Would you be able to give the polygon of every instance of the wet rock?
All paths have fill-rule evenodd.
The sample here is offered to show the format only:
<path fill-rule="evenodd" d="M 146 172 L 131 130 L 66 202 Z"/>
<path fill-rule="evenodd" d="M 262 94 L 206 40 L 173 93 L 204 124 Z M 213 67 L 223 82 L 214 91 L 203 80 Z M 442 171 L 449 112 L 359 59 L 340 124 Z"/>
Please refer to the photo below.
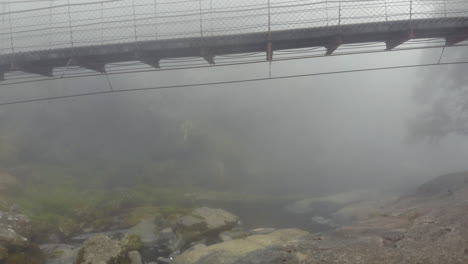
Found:
<path fill-rule="evenodd" d="M 76 245 L 56 244 L 46 244 L 39 247 L 46 255 L 47 259 L 47 264 L 69 264 L 73 263 L 77 258 L 80 247 Z"/>
<path fill-rule="evenodd" d="M 137 251 L 132 251 L 128 253 L 128 257 L 130 260 L 130 264 L 143 264 L 142 258 L 139 252 Z"/>
<path fill-rule="evenodd" d="M 120 239 L 124 237 L 124 235 L 128 233 L 128 231 L 127 229 L 123 229 L 121 230 L 117 230 L 105 232 L 94 233 L 80 234 L 75 236 L 70 239 L 73 243 L 81 243 L 91 238 L 98 236 L 105 236 L 109 237 L 113 239 Z"/>
<path fill-rule="evenodd" d="M 219 237 L 221 241 L 228 241 L 230 240 L 244 238 L 250 235 L 251 235 L 251 233 L 244 231 L 239 230 L 237 231 L 225 231 L 219 234 Z"/>
<path fill-rule="evenodd" d="M 250 256 L 256 252 L 262 252 L 268 249 L 308 236 L 310 233 L 296 229 L 285 229 L 283 230 L 279 230 L 267 235 L 257 235 L 248 237 L 241 239 L 232 240 L 206 247 L 202 247 L 188 251 L 175 258 L 174 264 L 216 264 L 220 263 L 227 264 L 243 263 L 242 261 L 246 256 Z M 264 254 L 259 253 L 257 260 L 261 260 L 264 256 Z"/>
<path fill-rule="evenodd" d="M 151 218 L 145 219 L 135 226 L 131 228 L 126 232 L 129 234 L 133 234 L 139 236 L 142 242 L 147 245 L 149 244 L 153 244 L 159 239 L 157 233 L 156 235 L 157 227 L 154 216 Z"/>
<path fill-rule="evenodd" d="M 272 228 L 255 228 L 257 229 L 250 230 L 249 234 L 250 233 L 252 235 L 262 235 L 269 234 L 277 230 L 278 229 Z"/>
<path fill-rule="evenodd" d="M 32 245 L 28 245 L 26 248 L 22 248 L 22 249 L 18 251 L 14 250 L 10 250 L 9 254 L 8 252 L 8 257 L 4 260 L 3 264 L 45 264 L 46 262 L 46 257 L 40 249 L 36 246 Z"/>
<path fill-rule="evenodd" d="M 31 221 L 30 220 L 27 216 L 20 214 L 15 214 L 3 212 L 0 212 L 0 227 L 1 227 L 14 230 L 17 234 L 29 239 L 31 237 L 32 233 Z"/>
<path fill-rule="evenodd" d="M 321 197 L 311 198 L 300 200 L 286 206 L 286 209 L 291 212 L 296 214 L 315 215 L 329 215 L 333 213 L 346 206 L 366 200 L 381 196 L 383 194 L 372 190 L 356 190 L 358 191 L 347 192 Z"/>
<path fill-rule="evenodd" d="M 7 249 L 4 247 L 0 246 L 0 261 L 1 261 L 7 258 L 8 256 L 8 249 Z"/>
<path fill-rule="evenodd" d="M 75 264 L 129 264 L 130 260 L 128 257 L 127 252 L 124 246 L 120 241 L 113 240 L 106 236 L 96 236 L 86 241 L 81 248 L 78 253 L 78 257 Z"/>
<path fill-rule="evenodd" d="M 141 239 L 138 235 L 132 234 L 126 234 L 122 239 L 121 241 L 124 247 L 129 251 L 134 251 L 142 249 L 144 245 Z"/>
<path fill-rule="evenodd" d="M 190 214 L 179 217 L 176 224 L 176 233 L 180 236 L 187 242 L 195 241 L 207 236 L 212 236 L 216 237 L 220 232 L 233 228 L 239 220 L 240 218 L 231 213 L 221 209 L 214 209 L 206 207 L 202 207 L 193 210 Z"/>
<path fill-rule="evenodd" d="M 6 248 L 17 247 L 26 247 L 30 244 L 27 238 L 24 237 L 16 233 L 13 229 L 4 227 L 0 227 L 0 246 L 2 246 Z"/>

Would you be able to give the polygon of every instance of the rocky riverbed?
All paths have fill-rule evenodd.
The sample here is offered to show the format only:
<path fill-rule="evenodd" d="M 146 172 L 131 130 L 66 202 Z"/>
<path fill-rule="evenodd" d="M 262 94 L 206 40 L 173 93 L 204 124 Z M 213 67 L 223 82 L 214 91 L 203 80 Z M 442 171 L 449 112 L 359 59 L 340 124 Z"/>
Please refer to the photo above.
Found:
<path fill-rule="evenodd" d="M 5 264 L 161 264 L 165 263 L 184 264 L 257 264 L 294 263 L 303 264 L 336 263 L 352 264 L 365 263 L 393 264 L 406 263 L 413 264 L 468 263 L 468 172 L 442 176 L 424 184 L 414 191 L 394 200 L 386 198 L 368 200 L 372 195 L 360 192 L 343 194 L 327 197 L 304 199 L 293 202 L 286 206 L 277 208 L 279 212 L 293 212 L 299 218 L 306 219 L 321 226 L 322 230 L 312 230 L 293 228 L 280 228 L 268 226 L 252 228 L 240 217 L 224 208 L 202 207 L 173 210 L 164 214 L 147 212 L 136 224 L 124 229 L 110 228 L 102 232 L 86 229 L 66 239 L 50 236 L 47 241 L 37 241 L 33 236 L 34 231 L 30 218 L 12 209 L 0 213 L 0 263 Z"/>

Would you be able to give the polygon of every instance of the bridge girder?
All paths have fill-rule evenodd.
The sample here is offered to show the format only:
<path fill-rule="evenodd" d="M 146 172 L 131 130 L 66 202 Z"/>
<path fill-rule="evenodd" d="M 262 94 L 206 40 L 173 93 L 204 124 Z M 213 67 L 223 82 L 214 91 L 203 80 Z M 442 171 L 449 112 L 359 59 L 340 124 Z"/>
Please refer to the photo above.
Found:
<path fill-rule="evenodd" d="M 214 53 L 211 49 L 205 48 L 201 48 L 200 51 L 200 56 L 204 59 L 211 65 L 215 65 L 215 61 L 214 59 L 215 55 Z"/>
<path fill-rule="evenodd" d="M 330 41 L 330 43 L 325 46 L 326 50 L 326 51 L 325 55 L 328 56 L 332 55 L 333 53 L 334 52 L 340 47 L 343 42 L 340 36 L 338 36 L 334 38 Z"/>
<path fill-rule="evenodd" d="M 135 43 L 120 43 L 91 46 L 77 46 L 73 48 L 66 48 L 28 51 L 0 55 L 0 80 L 7 72 L 16 70 L 46 76 L 52 76 L 54 67 L 67 67 L 72 56 L 77 62 L 77 66 L 104 73 L 106 63 L 140 61 L 156 68 L 160 68 L 160 60 L 175 58 L 201 57 L 213 66 L 215 62 L 215 56 L 219 55 L 248 53 L 255 52 L 267 52 L 267 61 L 273 61 L 273 51 L 282 50 L 321 47 L 326 47 L 326 55 L 331 55 L 342 45 L 375 42 L 385 42 L 387 50 L 393 49 L 411 39 L 430 39 L 435 38 L 446 39 L 446 45 L 454 45 L 468 38 L 468 17 L 450 17 L 446 18 L 424 19 L 352 24 L 273 31 L 268 36 L 263 32 L 258 32 L 207 37 L 198 37 L 142 41 Z"/>
<path fill-rule="evenodd" d="M 78 66 L 87 69 L 101 73 L 106 73 L 106 71 L 105 67 L 106 63 L 105 63 L 93 60 L 95 59 L 81 57 L 81 58 L 72 57 L 70 60 L 70 65 L 74 66 Z"/>
<path fill-rule="evenodd" d="M 457 33 L 450 36 L 448 36 L 445 38 L 447 47 L 448 46 L 452 46 L 457 44 L 466 40 L 468 40 L 468 29 L 466 29 L 458 32 Z"/>
<path fill-rule="evenodd" d="M 27 73 L 39 75 L 47 77 L 53 77 L 53 72 L 54 66 L 46 64 L 42 64 L 39 60 L 35 62 L 29 63 L 20 62 L 22 63 L 11 63 L 10 68 L 10 70 L 15 71 L 21 71 Z"/>
<path fill-rule="evenodd" d="M 413 29 L 410 29 L 406 34 L 402 35 L 396 35 L 390 39 L 386 40 L 385 42 L 386 46 L 386 50 L 388 51 L 392 50 L 397 47 L 401 45 L 409 40 L 414 38 L 416 37 L 414 33 Z"/>

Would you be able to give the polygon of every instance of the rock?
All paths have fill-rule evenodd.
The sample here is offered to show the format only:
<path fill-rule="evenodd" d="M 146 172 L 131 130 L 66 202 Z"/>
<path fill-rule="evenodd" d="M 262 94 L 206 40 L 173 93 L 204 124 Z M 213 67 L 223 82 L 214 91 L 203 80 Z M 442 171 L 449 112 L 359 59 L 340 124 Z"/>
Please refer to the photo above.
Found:
<path fill-rule="evenodd" d="M 75 245 L 57 244 L 46 244 L 40 246 L 40 249 L 46 254 L 47 258 L 47 264 L 69 264 L 73 263 L 77 258 L 80 247 Z"/>
<path fill-rule="evenodd" d="M 42 264 L 45 262 L 45 258 L 40 249 L 30 243 L 29 239 L 31 235 L 31 222 L 26 216 L 19 214 L 15 214 L 0 212 L 0 259 L 4 260 L 3 264 L 21 264 L 25 263 L 32 264 Z"/>
<path fill-rule="evenodd" d="M 91 238 L 98 236 L 105 236 L 109 237 L 113 239 L 120 239 L 124 237 L 124 235 L 128 233 L 130 231 L 126 229 L 121 229 L 123 230 L 116 230 L 107 232 L 91 233 L 77 235 L 71 238 L 70 241 L 72 241 L 74 243 L 81 243 Z"/>
<path fill-rule="evenodd" d="M 31 237 L 32 233 L 31 221 L 30 220 L 27 216 L 20 214 L 13 214 L 4 212 L 0 212 L 0 227 L 1 227 L 14 230 L 17 234 L 29 239 Z"/>
<path fill-rule="evenodd" d="M 4 247 L 0 246 L 0 261 L 1 261 L 7 258 L 8 256 L 8 249 Z"/>
<path fill-rule="evenodd" d="M 239 230 L 240 231 L 225 231 L 219 234 L 219 237 L 221 241 L 228 241 L 230 240 L 244 238 L 250 235 L 252 235 L 248 232 Z"/>
<path fill-rule="evenodd" d="M 252 235 L 262 235 L 269 234 L 277 230 L 278 229 L 272 228 L 255 228 L 257 229 L 250 230 L 249 234 L 250 233 Z"/>
<path fill-rule="evenodd" d="M 158 239 L 158 237 L 156 233 L 157 229 L 157 227 L 154 216 L 151 218 L 145 219 L 135 226 L 131 228 L 126 232 L 129 234 L 133 234 L 139 236 L 142 242 L 147 245 L 150 244 L 154 244 Z"/>
<path fill-rule="evenodd" d="M 8 253 L 8 257 L 4 260 L 3 264 L 45 264 L 46 262 L 46 257 L 43 253 L 38 247 L 33 245 L 30 245 L 25 248 L 23 248 L 19 251 L 11 251 Z"/>
<path fill-rule="evenodd" d="M 335 224 L 333 224 L 331 219 L 327 219 L 321 216 L 316 216 L 311 218 L 312 221 L 318 224 L 325 225 L 329 225 L 331 226 Z"/>
<path fill-rule="evenodd" d="M 113 240 L 106 236 L 97 236 L 85 241 L 78 253 L 78 257 L 75 264 L 129 264 L 130 260 L 128 257 L 126 250 L 124 246 L 120 241 Z"/>
<path fill-rule="evenodd" d="M 9 189 L 18 184 L 18 180 L 16 178 L 9 174 L 8 173 L 0 172 L 0 191 Z"/>
<path fill-rule="evenodd" d="M 144 245 L 141 239 L 138 235 L 132 234 L 126 234 L 122 239 L 121 241 L 124 247 L 129 251 L 133 251 L 140 250 Z"/>
<path fill-rule="evenodd" d="M 128 253 L 128 257 L 130 260 L 130 264 L 143 264 L 142 258 L 139 252 L 137 251 L 132 251 Z"/>
<path fill-rule="evenodd" d="M 231 213 L 221 209 L 214 209 L 206 207 L 202 207 L 193 210 L 190 214 L 179 217 L 176 224 L 176 233 L 182 237 L 187 242 L 195 241 L 207 236 L 216 237 L 221 232 L 233 228 L 239 220 L 239 218 Z"/>
<path fill-rule="evenodd" d="M 27 238 L 24 237 L 18 234 L 12 229 L 10 228 L 0 227 L 0 246 L 7 248 L 14 247 L 26 247 L 30 244 Z"/>
<path fill-rule="evenodd" d="M 381 196 L 382 194 L 376 191 L 372 190 L 358 190 L 356 191 L 340 193 L 332 195 L 322 197 L 310 198 L 297 201 L 285 207 L 290 212 L 297 214 L 329 215 L 345 206 L 355 203 Z"/>
<path fill-rule="evenodd" d="M 276 247 L 305 237 L 309 235 L 309 233 L 298 229 L 286 229 L 282 230 L 279 230 L 267 235 L 257 235 L 248 237 L 241 239 L 232 240 L 206 247 L 200 247 L 200 248 L 187 251 L 174 259 L 174 264 L 217 264 L 221 263 L 226 264 L 232 264 L 243 263 L 242 259 L 256 252 L 263 252 L 268 249 L 272 249 Z M 270 262 L 262 262 L 266 264 Z"/>
<path fill-rule="evenodd" d="M 180 251 L 185 244 L 185 242 L 182 238 L 178 237 L 172 228 L 167 228 L 165 229 L 164 229 L 160 232 L 159 237 L 158 243 L 164 245 L 169 249 L 171 253 L 174 252 Z"/>

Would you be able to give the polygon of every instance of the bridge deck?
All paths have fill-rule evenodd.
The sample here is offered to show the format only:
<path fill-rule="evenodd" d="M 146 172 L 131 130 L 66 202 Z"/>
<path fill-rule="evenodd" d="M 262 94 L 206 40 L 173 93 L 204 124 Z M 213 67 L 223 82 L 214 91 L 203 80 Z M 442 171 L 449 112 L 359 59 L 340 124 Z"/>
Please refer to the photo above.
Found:
<path fill-rule="evenodd" d="M 105 72 L 105 64 L 119 62 L 139 61 L 158 68 L 160 59 L 188 57 L 201 57 L 211 64 L 215 64 L 215 56 L 219 55 L 258 52 L 266 52 L 266 59 L 272 59 L 274 50 L 281 50 L 314 47 L 326 47 L 328 56 L 341 45 L 358 43 L 379 42 L 385 42 L 388 51 L 411 39 L 444 38 L 449 46 L 468 39 L 468 17 L 452 17 L 450 18 L 442 18 L 394 21 L 319 27 L 267 32 L 218 36 L 148 41 L 105 45 L 87 46 L 49 50 L 42 50 L 11 54 L 0 55 L 0 81 L 5 73 L 11 71 L 19 71 L 48 76 L 53 76 L 53 68 L 71 65 L 78 66 L 100 72 Z"/>

